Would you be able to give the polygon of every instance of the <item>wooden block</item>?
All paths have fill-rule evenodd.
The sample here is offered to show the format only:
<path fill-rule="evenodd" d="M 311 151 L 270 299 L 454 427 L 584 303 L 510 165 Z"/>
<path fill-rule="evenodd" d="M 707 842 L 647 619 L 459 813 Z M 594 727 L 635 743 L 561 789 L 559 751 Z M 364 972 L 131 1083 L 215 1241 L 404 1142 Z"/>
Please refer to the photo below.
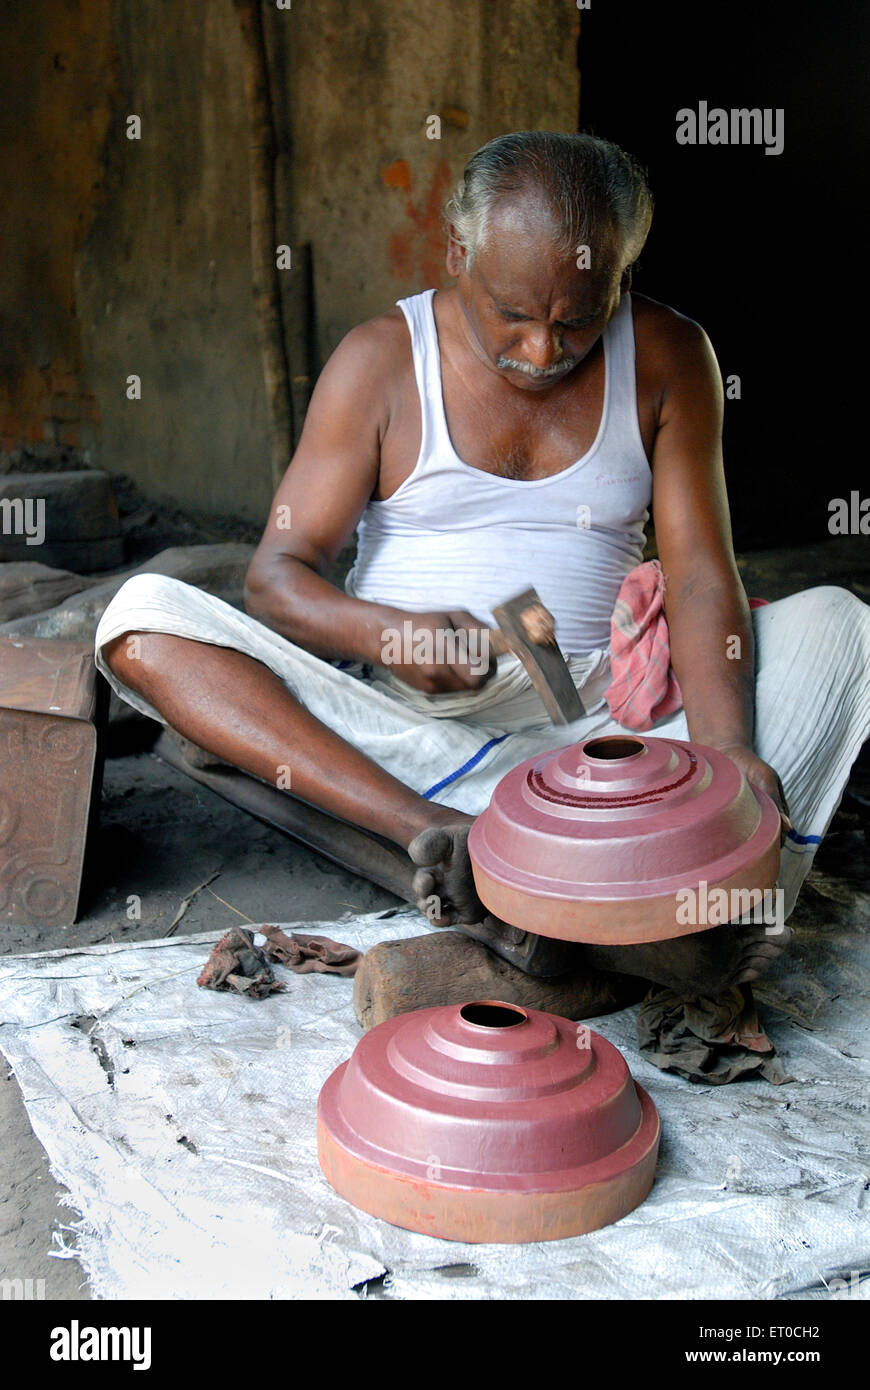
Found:
<path fill-rule="evenodd" d="M 0 638 L 0 926 L 11 923 L 42 928 L 71 925 L 76 918 L 87 840 L 97 821 L 102 770 L 102 751 L 97 738 L 104 721 L 107 687 L 97 676 L 90 644 Z"/>
<path fill-rule="evenodd" d="M 481 944 L 457 932 L 447 930 L 401 941 L 380 943 L 367 952 L 354 979 L 354 1012 L 364 1031 L 390 1018 L 411 1010 L 489 999 L 529 1006 L 575 1020 L 611 1013 L 641 999 L 649 987 L 646 982 L 632 977 L 581 969 L 554 979 L 533 978 L 497 958 Z"/>

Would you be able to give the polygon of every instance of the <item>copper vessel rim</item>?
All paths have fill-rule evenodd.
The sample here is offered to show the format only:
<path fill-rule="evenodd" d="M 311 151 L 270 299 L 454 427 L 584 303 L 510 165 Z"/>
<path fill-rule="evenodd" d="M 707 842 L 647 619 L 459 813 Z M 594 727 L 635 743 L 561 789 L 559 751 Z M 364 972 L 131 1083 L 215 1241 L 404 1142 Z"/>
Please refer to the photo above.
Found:
<path fill-rule="evenodd" d="M 619 943 L 623 944 L 668 940 L 709 930 L 715 923 L 677 924 L 675 920 L 676 896 L 673 892 L 657 895 L 592 900 L 533 893 L 496 879 L 473 861 L 473 877 L 479 894 L 491 912 L 505 921 L 541 935 L 593 944 Z M 750 867 L 754 873 L 742 872 L 708 883 L 708 892 L 721 887 L 730 893 L 734 889 L 772 889 L 776 883 L 780 858 L 779 829 L 775 838 Z M 569 925 L 565 918 L 582 916 L 582 923 Z M 629 917 L 633 925 L 631 936 L 625 934 Z M 639 917 L 643 919 L 643 929 L 637 926 Z M 748 882 L 751 876 L 757 880 L 753 885 Z M 558 922 L 558 931 L 554 929 L 554 921 Z M 594 912 L 595 922 L 589 920 Z"/>
<path fill-rule="evenodd" d="M 605 735 L 587 740 L 581 746 L 584 755 L 601 760 L 614 760 L 625 761 L 647 751 L 647 745 L 641 738 L 628 735 Z M 613 749 L 630 746 L 631 751 L 627 753 L 614 751 L 603 751 L 607 748 Z"/>
<path fill-rule="evenodd" d="M 470 1026 L 481 1029 L 485 1032 L 502 1031 L 507 1028 L 515 1027 L 530 1020 L 528 1011 L 521 1006 L 490 999 L 475 999 L 458 1006 L 458 1015 L 464 1022 Z M 484 1023 L 468 1015 L 468 1010 L 495 1010 L 499 1014 L 518 1015 L 509 1022 L 497 1023 L 499 1022 Z"/>

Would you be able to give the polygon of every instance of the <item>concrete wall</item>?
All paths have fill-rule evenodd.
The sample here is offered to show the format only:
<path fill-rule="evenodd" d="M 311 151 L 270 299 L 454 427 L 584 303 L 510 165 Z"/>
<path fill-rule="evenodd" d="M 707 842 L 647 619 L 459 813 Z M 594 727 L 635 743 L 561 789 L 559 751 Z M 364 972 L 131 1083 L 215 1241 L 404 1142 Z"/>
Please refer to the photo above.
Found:
<path fill-rule="evenodd" d="M 105 150 L 107 194 L 77 261 L 76 289 L 88 366 L 103 413 L 102 466 L 130 474 L 148 494 L 214 512 L 233 512 L 249 520 L 265 514 L 270 490 L 261 364 L 251 294 L 246 118 L 236 17 L 229 0 L 199 5 L 150 0 L 113 4 L 113 43 L 119 59 L 120 96 Z M 127 378 L 133 373 L 141 379 L 141 400 L 127 399 Z M 141 117 L 141 140 L 127 138 L 127 116 Z"/>
<path fill-rule="evenodd" d="M 320 0 L 318 5 L 293 11 L 291 42 L 289 15 L 273 15 L 271 26 L 281 100 L 282 146 L 292 150 L 292 192 L 299 236 L 313 241 L 320 351 L 331 351 L 350 325 L 382 311 L 397 298 L 433 285 L 447 285 L 439 208 L 471 153 L 488 139 L 512 129 L 576 130 L 578 105 L 577 10 L 573 0 L 542 5 L 535 0 L 454 0 L 436 7 L 386 0 L 350 8 L 345 0 Z M 432 115 L 440 118 L 440 140 L 427 137 Z"/>
<path fill-rule="evenodd" d="M 0 352 L 0 468 L 86 462 L 128 474 L 157 499 L 255 520 L 264 517 L 271 491 L 259 346 L 251 301 L 246 118 L 237 20 L 230 0 L 190 6 L 185 0 L 43 0 L 36 21 L 26 0 L 13 0 L 0 21 L 0 76 L 26 108 L 29 120 L 9 122 L 17 135 L 5 181 L 19 181 L 4 233 L 5 274 L 14 282 Z M 446 283 L 438 212 L 470 152 L 497 133 L 520 128 L 576 129 L 578 11 L 573 0 L 455 0 L 435 6 L 385 0 L 350 7 L 345 0 L 300 0 L 287 11 L 264 2 L 279 144 L 279 240 L 310 244 L 313 272 L 315 369 L 350 327 L 418 289 Z M 37 438 L 59 385 L 82 396 L 78 441 Z M 300 333 L 293 332 L 294 371 L 304 376 Z M 142 118 L 142 139 L 126 138 L 128 115 Z M 140 377 L 142 400 L 127 399 L 127 377 Z M 440 118 L 440 139 L 428 138 L 430 115 Z"/>
<path fill-rule="evenodd" d="M 52 0 L 37 7 L 26 0 L 6 0 L 0 18 L 0 168 L 3 177 L 0 216 L 0 471 L 8 471 L 23 462 L 33 467 L 74 464 L 98 441 L 99 409 L 86 373 L 74 289 L 74 260 L 104 191 L 101 155 L 116 95 L 116 69 L 109 31 L 109 0 L 64 4 Z"/>

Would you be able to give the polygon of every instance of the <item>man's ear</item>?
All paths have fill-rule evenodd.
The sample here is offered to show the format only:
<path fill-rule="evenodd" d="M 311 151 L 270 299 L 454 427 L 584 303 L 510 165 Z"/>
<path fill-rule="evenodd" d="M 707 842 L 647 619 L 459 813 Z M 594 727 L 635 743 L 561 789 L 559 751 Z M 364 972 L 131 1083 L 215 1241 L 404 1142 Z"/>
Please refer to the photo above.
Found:
<path fill-rule="evenodd" d="M 448 274 L 456 278 L 466 269 L 466 263 L 467 255 L 466 251 L 457 238 L 453 224 L 448 226 L 448 241 L 445 264 Z"/>

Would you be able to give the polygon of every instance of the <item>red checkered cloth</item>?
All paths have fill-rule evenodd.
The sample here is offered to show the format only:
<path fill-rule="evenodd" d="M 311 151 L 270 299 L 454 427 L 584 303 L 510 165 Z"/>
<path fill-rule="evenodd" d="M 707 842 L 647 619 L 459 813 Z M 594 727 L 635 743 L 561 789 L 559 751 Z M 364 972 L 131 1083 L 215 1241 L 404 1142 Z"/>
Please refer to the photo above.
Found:
<path fill-rule="evenodd" d="M 612 682 L 605 695 L 612 715 L 622 726 L 638 731 L 647 731 L 660 719 L 677 711 L 682 702 L 680 689 L 670 665 L 669 636 L 663 602 L 665 579 L 659 561 L 653 560 L 641 564 L 628 573 L 620 589 L 611 619 L 611 666 Z"/>
<path fill-rule="evenodd" d="M 665 578 L 659 561 L 653 560 L 641 564 L 627 574 L 619 591 L 611 622 L 611 666 L 612 682 L 605 697 L 613 717 L 624 726 L 637 731 L 648 731 L 656 721 L 678 710 L 682 703 L 680 688 L 670 664 L 669 632 L 664 612 Z M 767 599 L 749 598 L 749 608 L 755 609 L 769 604 Z"/>

